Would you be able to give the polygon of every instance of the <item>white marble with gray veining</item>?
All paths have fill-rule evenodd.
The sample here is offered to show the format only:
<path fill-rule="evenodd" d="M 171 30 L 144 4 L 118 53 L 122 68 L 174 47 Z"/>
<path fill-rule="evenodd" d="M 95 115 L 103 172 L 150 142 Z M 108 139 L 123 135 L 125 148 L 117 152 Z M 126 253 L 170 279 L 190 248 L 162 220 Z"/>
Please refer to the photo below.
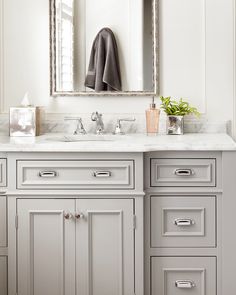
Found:
<path fill-rule="evenodd" d="M 166 135 L 148 136 L 144 134 L 132 134 L 120 136 L 110 135 L 88 135 L 79 139 L 77 142 L 64 142 L 60 141 L 64 138 L 64 134 L 47 134 L 42 136 L 25 138 L 16 137 L 0 136 L 0 151 L 3 152 L 138 152 L 161 151 L 236 151 L 236 144 L 227 134 L 208 134 L 186 134 L 181 136 L 177 135 Z"/>
<path fill-rule="evenodd" d="M 91 114 L 46 114 L 43 123 L 43 133 L 72 133 L 76 125 L 76 121 L 64 121 L 64 116 L 70 116 L 74 117 L 78 116 L 82 118 L 83 122 L 85 128 L 88 133 L 93 133 L 95 129 L 95 123 L 91 121 Z M 202 115 L 200 119 L 190 116 L 186 116 L 184 125 L 185 133 L 230 133 L 230 122 L 222 121 L 215 122 L 207 120 L 207 118 Z M 124 132 L 132 134 L 139 133 L 145 133 L 146 124 L 145 119 L 145 111 L 141 114 L 128 113 L 116 114 L 104 114 L 103 117 L 106 132 L 111 133 L 114 131 L 115 125 L 118 118 L 134 117 L 137 120 L 134 122 L 125 122 L 122 124 Z M 9 130 L 8 115 L 0 115 L 0 135 L 9 135 Z M 159 130 L 159 134 L 165 134 L 166 128 L 166 115 L 162 112 L 160 117 Z"/>

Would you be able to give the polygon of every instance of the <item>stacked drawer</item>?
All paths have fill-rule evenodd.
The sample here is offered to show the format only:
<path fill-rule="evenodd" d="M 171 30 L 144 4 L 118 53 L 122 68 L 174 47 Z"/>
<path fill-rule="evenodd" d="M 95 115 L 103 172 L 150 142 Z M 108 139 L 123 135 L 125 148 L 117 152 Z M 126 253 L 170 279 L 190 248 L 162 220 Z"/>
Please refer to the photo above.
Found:
<path fill-rule="evenodd" d="M 7 295 L 7 258 L 4 253 L 7 246 L 7 201 L 6 197 L 3 192 L 2 194 L 0 191 L 0 294 L 3 295 Z M 3 158 L 0 158 L 0 187 L 6 187 L 7 183 L 7 177 L 6 166 L 7 160 Z"/>
<path fill-rule="evenodd" d="M 150 158 L 150 189 L 158 193 L 150 195 L 150 248 L 154 254 L 154 249 L 169 249 L 170 257 L 159 255 L 150 257 L 150 270 L 151 274 L 150 289 L 152 295 L 216 295 L 216 258 L 214 255 L 210 256 L 200 255 L 197 249 L 202 248 L 201 253 L 204 253 L 204 249 L 216 248 L 216 208 L 217 204 L 215 195 L 201 193 L 201 187 L 203 192 L 207 191 L 216 186 L 216 159 L 204 158 L 160 158 Z M 183 254 L 185 249 L 192 249 L 192 252 L 188 250 L 189 256 L 179 256 L 178 248 Z M 174 192 L 176 187 L 176 193 L 166 193 L 170 191 Z M 157 191 L 161 190 L 162 194 Z"/>

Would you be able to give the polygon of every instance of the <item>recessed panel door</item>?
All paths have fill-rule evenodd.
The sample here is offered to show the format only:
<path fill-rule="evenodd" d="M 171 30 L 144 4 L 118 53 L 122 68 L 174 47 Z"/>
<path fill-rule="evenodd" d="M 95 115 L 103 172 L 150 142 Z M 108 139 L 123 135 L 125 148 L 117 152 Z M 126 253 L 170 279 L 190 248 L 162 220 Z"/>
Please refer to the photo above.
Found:
<path fill-rule="evenodd" d="M 22 199 L 17 201 L 18 223 L 17 239 L 18 271 L 18 295 L 75 295 L 75 220 L 73 216 L 75 209 L 75 200 L 69 199 Z"/>
<path fill-rule="evenodd" d="M 77 295 L 129 295 L 134 294 L 134 239 L 133 216 L 133 199 L 79 199 L 76 204 L 77 219 L 76 228 L 76 267 Z"/>

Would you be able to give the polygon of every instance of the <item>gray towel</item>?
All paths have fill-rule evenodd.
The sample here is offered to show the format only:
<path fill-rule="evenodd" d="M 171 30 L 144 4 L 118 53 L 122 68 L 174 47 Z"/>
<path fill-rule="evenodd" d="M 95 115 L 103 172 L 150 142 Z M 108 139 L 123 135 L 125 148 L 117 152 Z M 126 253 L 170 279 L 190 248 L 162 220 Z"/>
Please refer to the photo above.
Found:
<path fill-rule="evenodd" d="M 93 89 L 98 92 L 101 91 L 121 91 L 121 78 L 119 61 L 118 54 L 118 50 L 116 40 L 114 35 L 112 31 L 108 28 L 102 28 L 97 35 L 93 43 L 91 53 L 88 71 L 85 81 L 85 86 Z"/>

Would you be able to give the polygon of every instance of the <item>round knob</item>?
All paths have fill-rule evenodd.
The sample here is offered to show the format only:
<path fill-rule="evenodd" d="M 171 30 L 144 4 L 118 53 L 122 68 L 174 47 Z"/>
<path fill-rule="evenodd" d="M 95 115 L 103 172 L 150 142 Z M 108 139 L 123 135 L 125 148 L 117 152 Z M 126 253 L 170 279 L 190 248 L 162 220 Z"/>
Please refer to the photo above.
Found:
<path fill-rule="evenodd" d="M 75 216 L 76 219 L 80 219 L 84 217 L 85 216 L 81 213 L 76 213 Z"/>
<path fill-rule="evenodd" d="M 67 220 L 72 218 L 72 214 L 70 213 L 65 213 L 64 216 L 65 220 L 66 218 Z"/>

